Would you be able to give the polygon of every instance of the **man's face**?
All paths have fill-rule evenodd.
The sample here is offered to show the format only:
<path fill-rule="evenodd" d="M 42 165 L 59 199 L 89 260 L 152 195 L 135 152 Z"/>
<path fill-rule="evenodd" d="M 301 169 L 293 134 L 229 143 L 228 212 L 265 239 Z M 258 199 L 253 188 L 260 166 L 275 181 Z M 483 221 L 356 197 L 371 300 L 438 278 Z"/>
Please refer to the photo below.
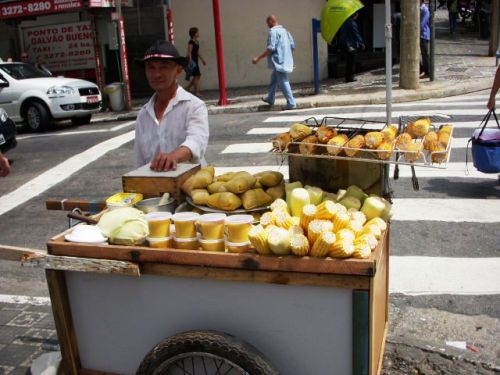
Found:
<path fill-rule="evenodd" d="M 145 68 L 146 76 L 149 84 L 152 89 L 156 91 L 163 91 L 169 89 L 176 84 L 177 77 L 183 72 L 183 68 L 178 64 L 174 61 L 170 60 L 153 60 L 149 61 L 146 61 Z"/>
<path fill-rule="evenodd" d="M 28 55 L 23 53 L 21 56 L 21 60 L 23 63 L 27 63 L 28 61 Z"/>

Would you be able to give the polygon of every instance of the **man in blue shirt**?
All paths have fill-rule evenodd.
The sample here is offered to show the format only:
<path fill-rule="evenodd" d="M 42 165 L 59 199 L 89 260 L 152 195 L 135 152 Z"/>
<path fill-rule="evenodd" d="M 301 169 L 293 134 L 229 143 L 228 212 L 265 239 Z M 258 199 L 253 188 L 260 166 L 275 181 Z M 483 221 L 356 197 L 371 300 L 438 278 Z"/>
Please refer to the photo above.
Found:
<path fill-rule="evenodd" d="M 430 58 L 429 54 L 430 32 L 430 13 L 428 8 L 424 0 L 422 0 L 420 10 L 420 39 L 421 61 L 421 71 L 420 78 L 429 78 L 429 74 Z"/>
<path fill-rule="evenodd" d="M 279 85 L 287 101 L 287 109 L 296 109 L 296 103 L 292 93 L 287 74 L 293 72 L 293 51 L 295 47 L 294 41 L 291 35 L 283 26 L 278 24 L 276 16 L 271 15 L 266 18 L 266 22 L 270 30 L 269 31 L 266 50 L 261 54 L 252 59 L 252 63 L 256 64 L 265 57 L 267 57 L 268 63 L 268 67 L 272 70 L 271 81 L 269 87 L 269 91 L 267 96 L 261 99 L 270 105 L 274 105 L 276 90 Z"/>

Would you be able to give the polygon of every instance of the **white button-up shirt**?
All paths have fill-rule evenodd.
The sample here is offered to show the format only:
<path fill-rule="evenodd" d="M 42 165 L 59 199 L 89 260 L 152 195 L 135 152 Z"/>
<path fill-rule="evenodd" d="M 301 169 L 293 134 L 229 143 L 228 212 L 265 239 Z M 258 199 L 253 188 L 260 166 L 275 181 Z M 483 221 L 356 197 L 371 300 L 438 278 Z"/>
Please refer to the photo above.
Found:
<path fill-rule="evenodd" d="M 208 143 L 209 136 L 208 113 L 205 103 L 179 86 L 174 97 L 170 101 L 160 121 L 156 119 L 154 107 L 156 94 L 142 107 L 138 114 L 136 124 L 134 149 L 136 166 L 141 166 L 150 163 L 159 152 L 168 153 L 182 146 L 189 148 L 193 156 L 190 162 L 206 165 L 204 158 Z"/>

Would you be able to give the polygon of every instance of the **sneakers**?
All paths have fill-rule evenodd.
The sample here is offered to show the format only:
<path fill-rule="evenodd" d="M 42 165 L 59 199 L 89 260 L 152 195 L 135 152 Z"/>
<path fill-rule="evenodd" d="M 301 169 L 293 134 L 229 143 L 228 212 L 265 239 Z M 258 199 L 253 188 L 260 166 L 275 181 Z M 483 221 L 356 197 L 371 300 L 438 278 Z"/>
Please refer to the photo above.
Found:
<path fill-rule="evenodd" d="M 421 74 L 420 74 L 419 78 L 422 79 L 430 78 L 429 74 L 427 73 L 423 73 Z"/>
<path fill-rule="evenodd" d="M 267 97 L 262 97 L 261 100 L 265 103 L 269 105 L 273 105 L 273 104 L 269 102 L 266 98 Z"/>
<path fill-rule="evenodd" d="M 292 110 L 297 109 L 297 108 L 296 104 L 295 106 L 288 106 L 283 110 Z"/>

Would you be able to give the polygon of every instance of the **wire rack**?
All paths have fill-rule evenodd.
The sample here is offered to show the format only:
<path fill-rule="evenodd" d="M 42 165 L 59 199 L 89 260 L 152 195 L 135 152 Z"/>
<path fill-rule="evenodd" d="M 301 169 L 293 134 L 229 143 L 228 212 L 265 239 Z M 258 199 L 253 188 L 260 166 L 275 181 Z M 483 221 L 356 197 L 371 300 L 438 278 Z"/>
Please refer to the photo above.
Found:
<path fill-rule="evenodd" d="M 391 150 L 381 150 L 362 148 L 348 147 L 347 142 L 342 146 L 317 143 L 310 143 L 302 141 L 291 141 L 284 144 L 279 141 L 278 136 L 273 139 L 273 153 L 284 158 L 289 155 L 327 159 L 339 159 L 372 163 L 416 166 L 440 169 L 447 169 L 450 158 L 453 127 L 451 129 L 449 140 L 444 150 L 431 152 L 423 148 L 423 137 L 412 139 L 411 143 L 421 146 L 414 150 L 409 150 L 398 147 L 395 141 L 391 141 Z M 314 134 L 320 126 L 336 130 L 337 134 L 345 134 L 349 140 L 359 134 L 364 135 L 371 131 L 380 131 L 387 127 L 386 122 L 362 119 L 335 117 L 324 117 L 320 119 L 311 116 L 301 123 L 312 128 Z M 450 116 L 442 114 L 429 116 L 401 116 L 397 125 L 399 135 L 409 122 L 413 122 L 421 118 L 430 118 L 432 123 L 449 120 Z M 437 126 L 431 124 L 431 130 L 438 131 Z"/>

